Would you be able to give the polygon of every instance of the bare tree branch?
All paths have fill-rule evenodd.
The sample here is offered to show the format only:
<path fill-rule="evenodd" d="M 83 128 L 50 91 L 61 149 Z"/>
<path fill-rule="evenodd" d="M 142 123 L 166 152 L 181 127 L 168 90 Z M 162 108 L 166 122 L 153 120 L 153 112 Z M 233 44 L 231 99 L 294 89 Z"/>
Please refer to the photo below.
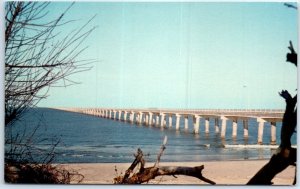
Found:
<path fill-rule="evenodd" d="M 40 100 L 46 97 L 49 87 L 54 86 L 68 86 L 77 83 L 68 78 L 70 75 L 91 69 L 88 65 L 94 60 L 77 60 L 79 56 L 88 47 L 81 47 L 84 41 L 96 27 L 88 28 L 95 16 L 90 19 L 81 26 L 74 30 L 63 35 L 59 28 L 74 21 L 73 20 L 63 21 L 63 19 L 74 3 L 72 3 L 56 18 L 49 20 L 47 16 L 50 2 L 16 2 L 12 1 L 5 4 L 5 8 L 6 12 L 5 17 L 5 125 L 13 123 L 15 119 L 21 115 L 27 108 L 35 106 Z M 63 81 L 61 85 L 60 81 Z"/>

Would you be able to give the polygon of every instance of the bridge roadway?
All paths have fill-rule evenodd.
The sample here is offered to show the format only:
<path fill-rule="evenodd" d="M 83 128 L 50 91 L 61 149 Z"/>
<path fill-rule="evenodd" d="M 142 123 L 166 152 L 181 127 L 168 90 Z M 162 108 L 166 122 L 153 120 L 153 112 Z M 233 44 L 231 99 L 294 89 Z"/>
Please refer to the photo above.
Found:
<path fill-rule="evenodd" d="M 168 125 L 171 129 L 172 125 L 172 118 L 175 116 L 176 123 L 175 124 L 176 130 L 180 130 L 180 120 L 184 118 L 184 129 L 187 130 L 188 128 L 189 117 L 192 117 L 195 135 L 199 133 L 200 119 L 205 119 L 205 133 L 209 133 L 209 121 L 214 121 L 215 129 L 216 134 L 220 132 L 219 121 L 221 121 L 221 137 L 225 139 L 226 132 L 227 120 L 232 120 L 232 136 L 234 139 L 237 135 L 237 124 L 238 120 L 242 120 L 244 132 L 244 137 L 248 138 L 249 135 L 248 130 L 248 122 L 250 118 L 256 119 L 258 123 L 258 133 L 257 140 L 258 144 L 262 144 L 263 138 L 263 132 L 265 123 L 268 122 L 272 125 L 270 130 L 271 134 L 270 144 L 276 144 L 276 122 L 282 122 L 284 110 L 256 109 L 249 110 L 237 109 L 200 109 L 196 110 L 186 109 L 129 109 L 105 108 L 54 108 L 60 110 L 92 115 L 110 119 L 119 120 L 139 124 L 143 124 L 147 126 L 152 125 L 163 127 L 167 127 L 167 117 L 168 119 Z"/>

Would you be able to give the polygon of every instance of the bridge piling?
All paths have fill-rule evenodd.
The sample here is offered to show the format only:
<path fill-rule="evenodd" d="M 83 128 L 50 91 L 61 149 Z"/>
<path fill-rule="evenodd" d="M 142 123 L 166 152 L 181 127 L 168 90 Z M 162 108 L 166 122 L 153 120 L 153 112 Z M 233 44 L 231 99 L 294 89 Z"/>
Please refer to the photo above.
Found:
<path fill-rule="evenodd" d="M 199 133 L 200 121 L 200 119 L 201 117 L 197 115 L 194 115 L 194 133 L 197 134 Z"/>
<path fill-rule="evenodd" d="M 219 119 L 217 118 L 215 118 L 215 133 L 219 133 Z"/>
<path fill-rule="evenodd" d="M 221 125 L 221 137 L 224 138 L 225 138 L 226 132 L 226 126 L 227 118 L 223 116 L 221 116 L 221 122 L 222 120 Z"/>
<path fill-rule="evenodd" d="M 263 142 L 263 132 L 265 120 L 261 119 L 262 118 L 257 118 L 258 126 L 258 137 L 257 138 L 258 144 L 262 144 Z"/>
<path fill-rule="evenodd" d="M 232 137 L 235 138 L 237 137 L 237 119 L 233 119 L 232 122 Z"/>
<path fill-rule="evenodd" d="M 176 130 L 179 131 L 180 127 L 180 119 L 181 115 L 180 114 L 176 114 Z"/>
<path fill-rule="evenodd" d="M 164 127 L 165 118 L 165 114 L 161 113 L 160 115 L 161 117 L 161 121 L 160 126 L 163 127 Z"/>
<path fill-rule="evenodd" d="M 158 128 L 159 125 L 159 114 L 156 114 L 156 119 L 155 123 Z"/>
<path fill-rule="evenodd" d="M 130 116 L 130 120 L 132 124 L 134 123 L 134 119 L 135 113 L 133 112 L 131 112 Z"/>
<path fill-rule="evenodd" d="M 205 133 L 208 134 L 209 132 L 209 118 L 205 118 Z"/>
<path fill-rule="evenodd" d="M 149 126 L 152 126 L 153 118 L 152 119 L 153 113 L 151 112 L 149 112 Z"/>
<path fill-rule="evenodd" d="M 110 110 L 110 113 L 109 118 L 112 119 L 112 110 Z"/>
<path fill-rule="evenodd" d="M 143 122 L 143 114 L 144 113 L 140 112 L 139 112 L 138 116 L 139 114 L 138 124 L 140 124 L 140 126 Z"/>
<path fill-rule="evenodd" d="M 124 111 L 123 121 L 126 122 L 127 120 L 127 116 L 128 112 L 126 111 Z"/>
<path fill-rule="evenodd" d="M 123 111 L 119 110 L 119 116 L 118 120 L 120 120 L 121 122 L 121 118 L 122 112 Z"/>
<path fill-rule="evenodd" d="M 184 129 L 187 130 L 188 130 L 188 115 L 186 115 L 185 117 L 184 115 L 185 124 Z"/>
<path fill-rule="evenodd" d="M 145 125 L 147 125 L 148 127 L 149 123 L 149 114 L 146 113 L 145 116 Z"/>
<path fill-rule="evenodd" d="M 276 144 L 276 122 L 271 122 L 271 144 L 274 145 Z"/>
<path fill-rule="evenodd" d="M 245 120 L 244 118 L 243 122 L 244 134 L 244 138 L 248 138 L 248 120 Z"/>
<path fill-rule="evenodd" d="M 169 121 L 169 128 L 173 127 L 172 126 L 172 114 L 170 114 L 168 115 Z"/>

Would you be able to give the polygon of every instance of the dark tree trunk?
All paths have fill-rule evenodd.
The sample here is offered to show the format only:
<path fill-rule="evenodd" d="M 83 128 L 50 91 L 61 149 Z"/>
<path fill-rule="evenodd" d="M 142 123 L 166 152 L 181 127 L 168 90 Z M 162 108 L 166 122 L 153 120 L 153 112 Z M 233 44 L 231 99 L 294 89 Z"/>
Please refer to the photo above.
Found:
<path fill-rule="evenodd" d="M 277 149 L 277 153 L 272 156 L 269 162 L 256 173 L 253 178 L 251 178 L 247 185 L 272 185 L 272 179 L 279 173 L 285 169 L 290 165 L 296 165 L 297 150 L 291 147 L 291 139 L 292 135 L 295 131 L 297 124 L 297 94 L 292 98 L 288 91 L 282 89 L 282 92 L 278 94 L 285 99 L 286 103 L 286 107 L 285 112 L 283 118 L 281 132 L 281 142 L 279 148 Z M 291 40 L 289 48 L 291 52 L 287 54 L 287 61 L 292 63 L 297 66 L 297 55 L 294 49 Z M 296 184 L 296 173 L 295 178 L 293 184 Z"/>

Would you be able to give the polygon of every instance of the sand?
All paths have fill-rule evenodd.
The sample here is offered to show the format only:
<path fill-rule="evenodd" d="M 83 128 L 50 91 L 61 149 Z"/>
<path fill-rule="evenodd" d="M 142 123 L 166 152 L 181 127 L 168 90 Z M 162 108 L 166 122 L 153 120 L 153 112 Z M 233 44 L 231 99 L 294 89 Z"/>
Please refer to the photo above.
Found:
<path fill-rule="evenodd" d="M 203 176 L 207 177 L 215 182 L 219 185 L 245 185 L 254 174 L 264 165 L 269 161 L 267 160 L 240 160 L 236 161 L 220 161 L 198 162 L 175 162 L 169 163 L 161 162 L 159 166 L 195 166 L 204 165 Z M 84 181 L 83 179 L 82 184 L 113 184 L 113 179 L 116 175 L 115 169 L 115 165 L 119 173 L 124 173 L 126 169 L 130 166 L 130 163 L 83 163 L 79 164 L 64 164 L 63 166 L 69 170 L 73 170 L 77 171 L 84 176 Z M 147 184 L 173 184 L 177 185 L 181 184 L 190 185 L 207 185 L 202 181 L 194 177 L 184 176 L 178 175 L 176 179 L 172 176 L 161 176 L 157 177 Z M 295 167 L 290 166 L 275 177 L 273 180 L 274 185 L 291 185 L 294 179 Z M 154 163 L 147 163 L 146 167 L 152 166 Z"/>

